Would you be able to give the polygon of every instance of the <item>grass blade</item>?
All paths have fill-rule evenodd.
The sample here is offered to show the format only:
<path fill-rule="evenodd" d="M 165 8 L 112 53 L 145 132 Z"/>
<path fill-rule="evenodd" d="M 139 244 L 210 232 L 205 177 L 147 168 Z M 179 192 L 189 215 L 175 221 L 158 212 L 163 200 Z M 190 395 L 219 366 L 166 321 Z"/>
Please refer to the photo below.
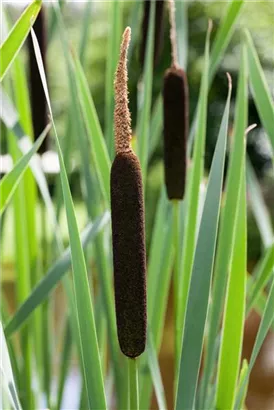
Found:
<path fill-rule="evenodd" d="M 99 352 L 96 333 L 93 309 L 83 251 L 81 244 L 73 203 L 61 150 L 53 118 L 49 96 L 39 45 L 37 39 L 33 30 L 31 30 L 34 48 L 38 66 L 52 122 L 54 130 L 60 165 L 60 170 L 63 194 L 66 211 L 71 250 L 74 290 L 78 324 L 78 329 L 81 347 L 81 358 L 84 371 L 85 381 L 89 404 L 90 408 L 99 409 L 106 409 L 106 402 L 103 383 Z"/>
<path fill-rule="evenodd" d="M 235 400 L 236 388 L 239 374 L 242 348 L 245 311 L 246 287 L 246 274 L 247 242 L 246 219 L 246 192 L 245 173 L 242 169 L 242 178 L 239 208 L 237 219 L 234 248 L 233 250 L 231 271 L 229 275 L 222 329 L 222 333 L 217 380 L 216 407 L 221 410 L 233 409 Z"/>
<path fill-rule="evenodd" d="M 214 366 L 214 350 L 215 342 L 219 330 L 219 326 L 223 305 L 228 273 L 231 261 L 231 253 L 233 248 L 235 235 L 235 223 L 240 194 L 240 189 L 241 173 L 245 159 L 245 132 L 247 121 L 247 103 L 248 99 L 247 90 L 247 72 L 245 51 L 243 48 L 241 63 L 240 78 L 239 76 L 238 85 L 236 107 L 236 114 L 234 130 L 233 143 L 230 155 L 230 159 L 227 177 L 225 200 L 221 215 L 219 237 L 214 272 L 214 276 L 212 296 L 212 304 L 209 319 L 209 330 L 208 339 L 205 351 L 204 375 L 202 389 L 202 403 L 205 403 L 206 392 Z"/>
<path fill-rule="evenodd" d="M 7 345 L 5 337 L 3 330 L 2 324 L 0 321 L 0 347 L 1 349 L 0 353 L 1 361 L 0 359 L 1 382 L 1 397 L 2 395 L 2 391 L 5 390 L 7 391 L 12 405 L 15 410 L 21 410 L 21 405 L 19 401 L 17 391 L 15 385 L 9 354 Z"/>
<path fill-rule="evenodd" d="M 166 402 L 164 389 L 160 370 L 155 347 L 153 342 L 153 338 L 151 333 L 149 329 L 148 333 L 147 344 L 146 350 L 147 348 L 148 363 L 153 382 L 156 397 L 159 409 L 163 410 L 167 409 L 167 405 Z"/>
<path fill-rule="evenodd" d="M 150 248 L 148 267 L 148 281 L 147 285 L 148 293 L 147 297 L 148 303 L 147 309 L 148 311 L 148 321 L 150 324 L 150 329 L 156 351 L 158 353 L 160 349 L 165 319 L 173 263 L 174 257 L 172 219 L 171 208 L 166 196 L 164 185 L 159 199 Z M 140 381 L 140 409 L 149 408 L 152 390 L 152 379 L 149 373 L 149 368 L 147 352 L 145 352 L 141 359 L 140 374 L 141 378 Z"/>
<path fill-rule="evenodd" d="M 4 77 L 12 63 L 14 59 L 20 50 L 40 10 L 42 2 L 41 0 L 36 0 L 30 4 L 22 14 L 13 27 L 7 38 L 1 46 L 0 49 L 0 81 L 2 81 Z"/>
<path fill-rule="evenodd" d="M 266 251 L 264 256 L 260 262 L 258 267 L 253 274 L 255 280 L 253 283 L 249 292 L 248 304 L 247 305 L 246 316 L 249 314 L 252 308 L 256 303 L 261 293 L 271 277 L 273 271 L 274 259 L 274 243 Z"/>
<path fill-rule="evenodd" d="M 145 57 L 144 70 L 142 82 L 140 85 L 140 90 L 138 98 L 141 108 L 138 114 L 137 131 L 136 130 L 137 138 L 137 149 L 143 176 L 143 184 L 145 185 L 148 154 L 148 143 L 150 135 L 149 126 L 148 128 L 151 108 L 152 93 L 153 73 L 153 58 L 154 42 L 155 20 L 156 0 L 152 0 L 151 2 L 149 18 L 149 25 Z"/>
<path fill-rule="evenodd" d="M 258 112 L 265 130 L 269 137 L 270 142 L 272 146 L 272 153 L 274 153 L 274 106 L 268 86 L 256 51 L 250 34 L 246 29 L 245 34 L 247 47 L 248 63 L 250 79 L 251 86 L 254 99 Z"/>
<path fill-rule="evenodd" d="M 237 20 L 240 14 L 240 12 L 244 4 L 244 0 L 231 0 L 228 5 L 226 12 L 223 17 L 213 42 L 210 57 L 209 80 L 209 88 L 213 80 L 215 74 L 232 36 L 235 30 Z M 193 141 L 195 133 L 197 121 L 197 110 L 196 111 L 192 123 L 189 135 L 188 146 L 188 151 L 191 152 L 192 146 Z"/>
<path fill-rule="evenodd" d="M 233 0 L 228 3 L 226 14 L 223 17 L 215 38 L 213 42 L 210 57 L 209 82 L 211 83 L 218 67 L 220 63 L 222 57 L 227 47 L 235 29 L 236 23 L 239 16 L 241 10 L 244 4 L 244 0 Z"/>
<path fill-rule="evenodd" d="M 160 94 L 157 99 L 154 105 L 151 117 L 151 121 L 150 126 L 151 134 L 149 142 L 149 147 L 148 160 L 150 159 L 158 145 L 160 138 L 162 134 L 163 126 L 163 104 L 162 95 Z"/>
<path fill-rule="evenodd" d="M 104 138 L 101 129 L 99 121 L 94 104 L 91 94 L 90 95 L 88 84 L 84 72 L 76 55 L 74 55 L 74 59 L 75 79 L 77 83 L 79 97 L 83 112 L 85 122 L 92 148 L 92 158 L 95 165 L 95 168 L 98 178 L 103 195 L 108 205 L 110 202 L 110 190 L 109 186 L 110 164 L 110 160 Z"/>
<path fill-rule="evenodd" d="M 245 379 L 247 375 L 248 369 L 248 363 L 246 359 L 244 359 L 242 365 L 241 371 L 240 373 L 239 382 L 236 394 L 237 397 L 238 395 L 240 386 L 241 386 Z M 240 409 L 244 409 L 244 404 L 248 386 L 246 384 L 246 388 L 244 390 L 243 397 L 242 395 L 242 400 L 240 404 Z"/>
<path fill-rule="evenodd" d="M 13 196 L 14 236 L 15 240 L 14 249 L 14 258 L 16 269 L 16 299 L 19 304 L 25 299 L 30 292 L 31 288 L 30 263 L 28 248 L 23 247 L 21 243 L 27 243 L 27 231 L 26 204 L 25 199 L 26 193 L 23 181 L 21 181 Z M 20 378 L 19 392 L 23 407 L 35 407 L 34 399 L 31 382 L 32 378 L 32 365 L 31 361 L 32 347 L 32 331 L 31 326 L 27 326 L 22 331 L 20 335 L 20 344 L 22 351 L 23 363 L 21 371 L 24 375 L 23 379 Z M 18 160 L 22 156 L 16 143 L 16 139 L 13 134 L 9 131 L 8 136 L 9 151 L 14 161 Z"/>
<path fill-rule="evenodd" d="M 191 276 L 192 267 L 194 256 L 196 237 L 197 217 L 198 213 L 199 191 L 204 169 L 204 157 L 206 130 L 207 112 L 208 80 L 209 58 L 209 48 L 211 25 L 209 25 L 206 39 L 203 76 L 200 89 L 198 115 L 198 127 L 195 141 L 193 159 L 189 175 L 187 195 L 186 198 L 188 205 L 185 218 L 186 222 L 182 255 L 181 266 L 180 270 L 182 273 L 179 279 L 178 286 L 179 293 L 177 302 L 178 310 L 178 314 L 176 317 L 176 338 L 175 342 L 176 348 L 176 368 L 179 369 L 179 365 L 182 337 L 184 326 L 185 315 L 187 303 L 187 298 Z"/>
<path fill-rule="evenodd" d="M 36 153 L 43 141 L 50 129 L 51 125 L 49 124 L 43 132 L 29 151 L 22 157 L 19 160 L 15 165 L 13 169 L 7 174 L 3 178 L 0 183 L 0 216 L 3 212 L 21 180 L 26 170 L 33 155 Z"/>
<path fill-rule="evenodd" d="M 190 409 L 194 408 L 197 383 L 202 352 L 203 340 L 206 318 L 208 309 L 211 278 L 216 244 L 223 178 L 229 115 L 231 88 L 230 82 L 227 101 L 221 125 L 210 172 L 208 185 L 198 237 L 193 266 L 189 292 L 185 322 L 185 328 L 183 332 L 183 338 L 176 403 L 176 409 Z M 195 318 L 195 326 L 193 326 L 193 318 Z"/>
<path fill-rule="evenodd" d="M 5 333 L 8 338 L 23 325 L 27 321 L 34 310 L 44 302 L 69 269 L 71 265 L 71 250 L 69 247 L 53 265 L 36 286 L 14 315 L 5 328 Z M 110 216 L 109 212 L 105 212 L 102 216 L 97 219 L 94 223 L 90 223 L 84 230 L 81 235 L 81 244 L 84 249 L 92 241 L 93 241 L 98 234 L 105 226 L 109 222 Z"/>
<path fill-rule="evenodd" d="M 272 324 L 274 319 L 273 315 L 274 297 L 274 275 L 272 278 L 272 283 L 267 300 L 264 311 L 257 334 L 255 342 L 249 364 L 248 371 L 239 388 L 236 403 L 236 410 L 240 409 L 239 405 L 242 401 L 248 382 L 249 377 L 256 360 L 266 336 Z"/>
<path fill-rule="evenodd" d="M 31 150 L 32 144 L 30 136 L 26 135 L 19 121 L 18 113 L 9 99 L 9 98 L 1 86 L 0 87 L 0 104 L 2 109 L 0 111 L 0 116 L 3 122 L 8 129 L 13 132 L 17 139 L 17 143 L 24 155 L 30 148 Z M 42 170 L 41 161 L 37 158 L 34 157 L 30 163 L 30 167 L 35 178 L 50 217 L 50 221 L 52 225 L 57 244 L 60 250 L 62 247 L 62 243 L 61 238 L 60 229 L 56 221 L 55 213 L 53 205 L 47 184 L 46 178 Z"/>
<path fill-rule="evenodd" d="M 251 207 L 260 233 L 263 244 L 265 248 L 269 247 L 273 241 L 274 235 L 271 219 L 262 194 L 260 185 L 252 165 L 249 159 L 247 158 L 246 170 L 247 172 L 247 184 Z"/>

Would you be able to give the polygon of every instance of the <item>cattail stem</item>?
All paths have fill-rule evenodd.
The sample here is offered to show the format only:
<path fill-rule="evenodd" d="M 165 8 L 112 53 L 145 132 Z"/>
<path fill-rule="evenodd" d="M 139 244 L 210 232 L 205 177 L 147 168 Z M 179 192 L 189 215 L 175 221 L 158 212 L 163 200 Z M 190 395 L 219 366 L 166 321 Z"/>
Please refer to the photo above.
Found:
<path fill-rule="evenodd" d="M 174 249 L 175 253 L 174 274 L 174 278 L 173 282 L 174 286 L 174 323 L 175 331 L 174 346 L 175 366 L 174 389 L 174 393 L 176 393 L 177 381 L 179 373 L 180 360 L 181 348 L 181 343 L 179 343 L 179 338 L 181 326 L 178 322 L 179 314 L 178 316 L 179 302 L 179 298 L 180 294 L 179 290 L 180 276 L 180 263 L 181 259 L 180 248 L 180 220 L 181 222 L 180 213 L 180 200 L 173 200 L 173 229 Z"/>
<path fill-rule="evenodd" d="M 179 66 L 178 63 L 178 56 L 177 41 L 176 30 L 175 11 L 175 7 L 174 0 L 168 0 L 169 13 L 170 29 L 170 35 L 172 59 L 172 66 L 176 68 Z"/>
<path fill-rule="evenodd" d="M 131 410 L 138 410 L 139 408 L 139 395 L 138 374 L 138 366 L 137 359 L 128 359 L 128 380 L 129 408 Z"/>

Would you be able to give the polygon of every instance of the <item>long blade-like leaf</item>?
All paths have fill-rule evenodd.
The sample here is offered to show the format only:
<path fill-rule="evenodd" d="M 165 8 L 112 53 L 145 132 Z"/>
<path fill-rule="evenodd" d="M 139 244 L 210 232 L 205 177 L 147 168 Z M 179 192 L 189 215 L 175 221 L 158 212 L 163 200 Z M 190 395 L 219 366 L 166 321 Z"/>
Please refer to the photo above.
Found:
<path fill-rule="evenodd" d="M 77 83 L 79 98 L 81 103 L 85 121 L 91 143 L 92 150 L 91 151 L 95 167 L 103 194 L 103 195 L 109 205 L 110 199 L 109 179 L 110 171 L 110 160 L 104 138 L 101 129 L 99 121 L 91 94 L 90 95 L 88 84 L 79 60 L 75 54 L 74 57 L 75 78 Z"/>
<path fill-rule="evenodd" d="M 20 17 L 12 29 L 7 38 L 1 46 L 0 49 L 0 82 L 3 79 L 14 59 L 20 50 L 40 10 L 42 2 L 41 0 L 36 0 L 29 5 Z"/>
<path fill-rule="evenodd" d="M 31 32 L 36 57 L 41 78 L 53 125 L 60 164 L 60 170 L 63 194 L 66 211 L 71 249 L 74 290 L 75 296 L 79 334 L 81 349 L 81 360 L 84 371 L 85 381 L 89 405 L 90 409 L 106 409 L 106 402 L 100 360 L 93 310 L 83 250 L 81 244 L 76 217 L 68 180 L 61 150 L 53 118 L 46 79 L 43 66 L 42 59 L 37 39 L 33 30 Z"/>
<path fill-rule="evenodd" d="M 194 409 L 197 383 L 202 352 L 203 340 L 206 318 L 208 309 L 211 280 L 216 243 L 222 188 L 225 156 L 228 127 L 229 112 L 231 91 L 231 85 L 230 83 L 226 107 L 224 112 L 211 168 L 206 196 L 197 242 L 190 285 L 185 322 L 185 328 L 183 332 L 183 340 L 178 383 L 176 403 L 176 410 L 187 409 Z M 192 324 L 195 319 L 195 326 Z"/>
<path fill-rule="evenodd" d="M 259 297 L 265 286 L 271 277 L 272 273 L 274 269 L 274 244 L 272 244 L 266 251 L 264 256 L 260 262 L 258 268 L 256 268 L 253 274 L 254 279 L 255 279 L 253 283 L 249 292 L 248 305 L 247 304 L 246 315 L 248 315 L 252 308 L 256 303 Z"/>
<path fill-rule="evenodd" d="M 247 241 L 246 222 L 246 192 L 245 173 L 243 169 L 242 176 L 241 190 L 234 246 L 232 258 L 232 265 L 229 277 L 226 298 L 222 328 L 222 332 L 217 380 L 216 407 L 221 410 L 233 409 L 234 405 L 237 382 L 239 375 L 243 336 L 244 321 L 245 315 L 246 283 L 246 265 L 247 249 L 246 245 Z"/>
<path fill-rule="evenodd" d="M 247 30 L 245 31 L 247 47 L 248 63 L 251 86 L 255 103 L 262 122 L 265 129 L 269 137 L 273 152 L 274 154 L 274 103 L 269 90 L 260 62 L 250 34 Z"/>
<path fill-rule="evenodd" d="M 235 223 L 240 194 L 241 171 L 243 170 L 243 163 L 245 159 L 245 132 L 247 120 L 247 81 L 246 56 L 243 49 L 240 75 L 238 86 L 236 108 L 236 115 L 232 149 L 230 155 L 230 161 L 228 170 L 226 186 L 225 201 L 221 216 L 218 246 L 216 256 L 211 309 L 209 319 L 209 330 L 205 356 L 204 371 L 202 386 L 202 403 L 205 403 L 206 391 L 209 386 L 209 381 L 215 362 L 214 356 L 215 348 L 215 344 L 219 330 L 219 326 L 223 305 L 228 273 L 231 261 L 231 254 L 233 247 L 235 235 Z"/>
<path fill-rule="evenodd" d="M 247 176 L 247 185 L 250 201 L 250 205 L 258 227 L 264 247 L 266 248 L 270 246 L 274 239 L 274 235 L 271 218 L 269 212 L 265 203 L 261 188 L 253 167 L 249 159 L 247 157 L 247 164 L 246 168 Z"/>
<path fill-rule="evenodd" d="M 67 248 L 62 254 L 36 286 L 29 296 L 19 308 L 5 328 L 5 333 L 7 337 L 11 336 L 16 331 L 25 323 L 36 308 L 42 304 L 58 284 L 69 269 L 71 265 L 71 249 Z M 106 212 L 93 223 L 90 223 L 84 230 L 81 235 L 81 246 L 85 249 L 88 244 L 95 239 L 98 234 L 105 226 L 108 222 L 110 218 L 109 212 Z"/>
<path fill-rule="evenodd" d="M 50 129 L 51 125 L 49 124 L 43 132 L 29 151 L 17 162 L 12 170 L 1 180 L 0 185 L 0 215 L 2 214 L 20 181 L 24 173 L 25 172 L 32 157 L 39 148 Z"/>
<path fill-rule="evenodd" d="M 15 385 L 11 364 L 7 345 L 5 337 L 3 330 L 2 324 L 0 321 L 0 361 L 1 383 L 1 391 L 0 398 L 2 395 L 3 390 L 6 390 L 13 407 L 16 410 L 21 410 L 21 406 L 18 397 L 17 391 Z"/>
<path fill-rule="evenodd" d="M 177 301 L 178 313 L 176 316 L 176 333 L 175 337 L 177 368 L 178 368 L 180 355 L 186 308 L 187 304 L 187 298 L 191 276 L 195 248 L 198 213 L 199 194 L 204 168 L 204 156 L 206 132 L 207 110 L 208 84 L 209 54 L 209 48 L 211 25 L 209 25 L 206 39 L 205 50 L 204 67 L 199 98 L 198 121 L 198 125 L 194 148 L 193 161 L 190 169 L 186 199 L 188 204 L 185 218 L 186 222 L 184 233 L 184 240 L 181 264 L 181 276 L 179 276 Z"/>
<path fill-rule="evenodd" d="M 256 360 L 270 327 L 273 323 L 274 319 L 273 311 L 274 301 L 274 276 L 272 277 L 272 283 L 267 300 L 256 338 L 249 364 L 248 371 L 243 379 L 238 391 L 235 409 L 240 410 L 240 404 L 245 393 L 246 387 L 248 383 L 249 377 Z"/>

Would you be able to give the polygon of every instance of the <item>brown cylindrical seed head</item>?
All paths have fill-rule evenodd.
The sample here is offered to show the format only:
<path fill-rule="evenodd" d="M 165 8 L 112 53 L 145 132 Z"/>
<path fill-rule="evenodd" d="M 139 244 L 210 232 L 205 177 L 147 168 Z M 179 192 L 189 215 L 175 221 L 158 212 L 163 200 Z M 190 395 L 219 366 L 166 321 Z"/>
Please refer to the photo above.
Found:
<path fill-rule="evenodd" d="M 188 86 L 185 72 L 179 68 L 172 67 L 166 71 L 164 79 L 163 96 L 164 118 L 164 155 L 165 181 L 168 198 L 179 200 L 183 199 L 185 190 L 187 161 L 187 148 L 188 126 L 189 117 L 188 102 Z"/>
<path fill-rule="evenodd" d="M 127 356 L 133 358 L 138 356 L 144 351 L 146 342 L 146 261 L 144 215 L 143 193 L 141 171 L 139 161 L 136 155 L 132 152 L 126 152 L 117 154 L 113 163 L 111 171 L 111 204 L 112 226 L 115 295 L 116 316 L 119 342 L 122 352 Z"/>

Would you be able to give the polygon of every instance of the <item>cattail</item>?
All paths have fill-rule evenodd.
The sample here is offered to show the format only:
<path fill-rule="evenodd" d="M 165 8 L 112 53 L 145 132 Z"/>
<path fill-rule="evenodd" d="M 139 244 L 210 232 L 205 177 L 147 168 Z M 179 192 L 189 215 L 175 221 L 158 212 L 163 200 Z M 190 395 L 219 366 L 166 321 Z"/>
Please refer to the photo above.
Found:
<path fill-rule="evenodd" d="M 43 88 L 40 77 L 39 71 L 37 65 L 33 44 L 31 36 L 29 34 L 28 41 L 29 63 L 30 84 L 31 98 L 31 104 L 32 116 L 34 132 L 34 139 L 36 140 L 45 128 L 48 122 L 48 118 L 47 107 Z M 38 15 L 33 27 L 40 47 L 43 63 L 46 71 L 46 36 L 45 17 L 44 8 L 42 7 Z M 45 138 L 42 144 L 39 149 L 39 153 L 44 153 L 47 149 L 47 139 Z"/>
<path fill-rule="evenodd" d="M 156 0 L 155 11 L 155 21 L 154 44 L 154 66 L 156 65 L 159 59 L 163 43 L 164 25 L 164 0 Z M 151 7 L 151 0 L 144 0 L 143 5 L 144 9 L 142 27 L 142 36 L 140 52 L 140 63 L 143 68 L 144 65 L 145 57 L 148 34 L 149 22 L 149 18 Z"/>
<path fill-rule="evenodd" d="M 169 0 L 170 32 L 170 36 L 172 48 L 172 66 L 165 72 L 163 89 L 164 127 L 164 153 L 165 181 L 168 198 L 179 200 L 183 199 L 185 190 L 187 163 L 187 145 L 189 113 L 188 110 L 188 86 L 186 74 L 178 65 L 176 36 L 175 23 L 175 17 L 174 2 Z"/>
<path fill-rule="evenodd" d="M 141 170 L 139 160 L 131 148 L 130 144 L 131 134 L 131 120 L 128 105 L 127 76 L 127 51 L 131 32 L 129 26 L 124 33 L 120 53 L 120 57 L 115 77 L 115 110 L 114 115 L 116 156 L 112 165 L 111 174 L 111 205 L 114 276 L 116 316 L 119 342 L 122 352 L 127 356 L 133 358 L 138 356 L 144 351 L 146 342 L 146 261 L 143 194 Z"/>

